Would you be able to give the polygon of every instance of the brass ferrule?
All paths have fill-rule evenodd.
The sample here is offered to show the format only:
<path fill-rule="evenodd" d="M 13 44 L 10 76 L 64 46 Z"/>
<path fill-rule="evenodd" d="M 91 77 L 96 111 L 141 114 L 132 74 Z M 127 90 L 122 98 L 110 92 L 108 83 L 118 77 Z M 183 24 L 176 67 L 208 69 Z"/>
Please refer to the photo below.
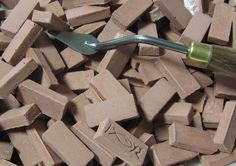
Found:
<path fill-rule="evenodd" d="M 196 67 L 203 68 L 207 68 L 210 62 L 212 57 L 212 53 L 213 47 L 211 45 L 207 44 L 200 43 L 194 42 L 192 42 L 189 48 L 187 55 L 187 61 L 192 65 Z"/>

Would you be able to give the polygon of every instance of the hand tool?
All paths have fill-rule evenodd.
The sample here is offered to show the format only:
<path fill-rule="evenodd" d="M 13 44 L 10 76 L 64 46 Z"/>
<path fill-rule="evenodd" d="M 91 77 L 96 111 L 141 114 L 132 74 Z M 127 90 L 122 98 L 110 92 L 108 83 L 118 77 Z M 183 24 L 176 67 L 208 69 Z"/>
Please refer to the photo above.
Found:
<path fill-rule="evenodd" d="M 95 55 L 98 51 L 107 50 L 113 49 L 119 46 L 124 45 L 135 43 L 144 43 L 157 46 L 174 51 L 186 54 L 186 59 L 188 63 L 192 66 L 200 68 L 208 69 L 214 72 L 222 73 L 230 76 L 236 78 L 236 49 L 220 46 L 207 44 L 203 43 L 193 42 L 189 47 L 181 44 L 171 42 L 167 40 L 162 39 L 144 35 L 134 35 L 126 36 L 106 41 L 100 42 L 94 37 L 91 35 L 84 34 L 71 32 L 61 32 L 54 37 L 74 50 L 82 54 L 87 55 Z"/>

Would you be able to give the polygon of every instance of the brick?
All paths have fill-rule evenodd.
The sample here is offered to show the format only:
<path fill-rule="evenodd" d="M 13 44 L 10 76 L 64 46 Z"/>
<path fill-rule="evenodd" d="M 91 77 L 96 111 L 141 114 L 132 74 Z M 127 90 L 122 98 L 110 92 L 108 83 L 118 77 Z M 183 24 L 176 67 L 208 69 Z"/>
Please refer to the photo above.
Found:
<path fill-rule="evenodd" d="M 0 97 L 2 98 L 6 98 L 15 88 L 31 74 L 38 66 L 36 62 L 31 58 L 25 58 L 7 73 L 0 81 Z"/>
<path fill-rule="evenodd" d="M 204 107 L 206 99 L 206 94 L 201 92 L 196 91 L 196 92 L 191 95 L 188 97 L 186 99 L 187 102 L 192 103 L 193 107 L 194 110 L 200 113 L 203 112 Z"/>
<path fill-rule="evenodd" d="M 96 35 L 100 32 L 101 32 L 104 27 L 105 27 L 106 23 L 105 21 L 98 21 L 98 22 L 86 24 L 79 27 L 72 32 L 81 33 L 93 35 L 95 36 Z"/>
<path fill-rule="evenodd" d="M 197 128 L 185 126 L 181 124 L 177 123 L 173 123 L 169 128 L 169 144 L 175 147 L 200 153 L 205 154 L 212 154 L 216 152 L 217 151 L 217 147 L 216 146 L 213 142 L 213 138 L 211 136 L 210 132 Z"/>
<path fill-rule="evenodd" d="M 114 39 L 114 37 L 115 37 L 117 33 L 119 33 L 123 34 L 124 32 L 124 30 L 123 30 L 118 26 L 114 23 L 112 19 L 111 18 L 105 26 L 101 33 L 98 35 L 97 39 L 100 41 L 105 41 L 110 39 Z"/>
<path fill-rule="evenodd" d="M 63 160 L 66 164 L 73 166 L 80 166 L 88 164 L 92 159 L 93 159 L 94 155 L 75 135 L 69 130 L 63 122 L 59 121 L 57 121 L 45 132 L 43 133 L 42 138 L 45 143 Z"/>
<path fill-rule="evenodd" d="M 236 161 L 235 150 L 234 152 L 230 154 L 224 153 L 221 152 L 216 154 L 210 155 L 202 155 L 200 159 L 201 163 L 206 166 L 216 166 L 225 165 L 229 165 L 235 162 Z"/>
<path fill-rule="evenodd" d="M 99 102 L 103 101 L 101 97 L 96 93 L 94 89 L 90 87 L 89 89 L 84 92 L 85 95 L 91 103 Z"/>
<path fill-rule="evenodd" d="M 207 96 L 207 101 L 206 101 L 204 109 L 202 114 L 203 122 L 204 126 L 210 128 L 217 128 L 219 122 L 222 115 L 224 105 L 224 101 L 223 99 L 215 98 L 214 94 L 214 90 L 215 89 L 211 88 L 204 89 L 206 90 L 205 91 Z"/>
<path fill-rule="evenodd" d="M 50 158 L 52 158 L 54 162 L 54 165 L 63 165 L 64 163 L 60 157 L 53 151 L 52 151 L 50 147 L 49 147 L 44 143 L 46 146 L 47 150 L 50 154 L 51 156 Z M 41 135 L 44 133 L 41 133 L 47 129 L 44 127 L 46 129 L 40 129 L 38 133 L 40 134 L 40 139 L 42 137 Z M 53 124 L 50 124 L 50 126 L 48 124 L 49 123 L 50 123 L 53 121 L 53 123 L 57 122 L 53 120 L 52 119 L 48 121 L 47 125 L 49 127 L 51 126 Z M 47 160 L 48 160 L 50 159 L 45 157 L 48 157 L 46 156 L 43 157 Z M 42 161 L 42 166 L 46 166 L 43 164 L 44 162 Z M 40 166 L 39 164 L 38 166 Z"/>
<path fill-rule="evenodd" d="M 226 44 L 230 42 L 229 41 L 233 17 L 234 7 L 224 3 L 219 3 L 221 4 L 216 4 L 212 20 L 212 23 L 209 32 L 208 37 L 208 41 L 213 43 L 223 45 L 228 45 Z M 221 14 L 224 13 L 224 15 Z"/>
<path fill-rule="evenodd" d="M 182 30 L 186 28 L 188 24 L 192 17 L 191 13 L 185 8 L 183 3 L 182 0 L 178 0 L 174 3 L 170 0 L 157 0 L 155 3 L 161 10 L 164 15 L 171 21 L 178 30 Z"/>
<path fill-rule="evenodd" d="M 7 18 L 3 23 L 1 26 L 1 30 L 8 36 L 12 37 L 16 35 L 16 34 L 27 19 L 28 18 L 29 18 L 31 14 L 34 9 L 39 8 L 39 4 L 37 0 L 33 0 L 29 2 L 30 1 L 24 0 L 20 0 L 14 8 L 10 14 Z"/>
<path fill-rule="evenodd" d="M 193 76 L 199 84 L 200 84 L 201 88 L 205 88 L 213 84 L 213 80 L 206 74 L 202 72 L 197 71 L 191 74 L 193 75 Z"/>
<path fill-rule="evenodd" d="M 0 144 L 0 158 L 6 160 L 11 160 L 13 153 L 14 148 L 12 144 L 10 143 L 1 141 Z"/>
<path fill-rule="evenodd" d="M 52 2 L 48 4 L 45 5 L 44 8 L 45 11 L 49 11 L 53 13 L 58 17 L 62 19 L 66 18 L 65 17 L 65 13 L 60 3 L 58 2 L 60 1 L 56 1 Z"/>
<path fill-rule="evenodd" d="M 208 9 L 207 14 L 211 16 L 212 17 L 215 9 L 215 5 L 216 5 L 213 1 L 209 1 L 208 4 Z"/>
<path fill-rule="evenodd" d="M 107 70 L 111 72 L 115 78 L 118 78 L 123 71 L 130 58 L 135 50 L 136 46 L 136 44 L 134 44 L 130 45 L 120 46 L 119 48 L 108 51 L 105 55 L 102 60 L 99 64 L 96 69 L 99 73 L 104 72 L 104 70 Z M 115 37 L 116 38 L 118 38 L 124 36 L 124 35 L 118 33 Z M 115 64 L 119 64 L 120 65 L 115 65 Z"/>
<path fill-rule="evenodd" d="M 121 85 L 130 93 L 132 93 L 131 90 L 130 83 L 129 85 L 129 80 L 127 79 L 120 79 L 118 80 Z"/>
<path fill-rule="evenodd" d="M 6 160 L 2 159 L 0 159 L 0 165 L 3 166 L 16 166 L 16 165 Z"/>
<path fill-rule="evenodd" d="M 47 128 L 50 128 L 56 121 L 57 120 L 51 119 L 47 122 Z"/>
<path fill-rule="evenodd" d="M 164 16 L 159 7 L 155 5 L 153 5 L 149 11 L 144 14 L 145 19 L 147 19 L 149 21 L 154 23 L 158 21 L 162 18 L 164 17 Z"/>
<path fill-rule="evenodd" d="M 42 77 L 43 77 L 41 81 L 42 85 L 46 87 L 50 87 L 55 86 L 59 84 L 56 77 L 55 76 L 46 59 L 42 53 L 39 49 L 35 49 L 31 48 L 29 49 L 28 49 L 26 53 L 26 57 L 28 57 L 33 58 L 38 65 L 41 66 L 42 70 L 43 70 L 43 74 Z"/>
<path fill-rule="evenodd" d="M 164 117 L 166 123 L 171 124 L 175 122 L 177 122 L 186 125 L 190 125 L 191 122 L 194 114 L 192 104 L 190 103 L 180 102 L 176 102 L 178 103 L 175 103 L 165 112 Z"/>
<path fill-rule="evenodd" d="M 236 91 L 236 87 L 235 82 L 236 84 L 236 79 L 232 78 L 231 77 L 219 74 L 215 74 L 215 85 L 214 89 L 215 95 L 217 98 L 221 98 L 235 100 L 236 98 L 236 94 L 235 96 Z"/>
<path fill-rule="evenodd" d="M 79 7 L 71 9 L 66 10 L 65 13 L 69 23 L 74 27 L 98 21 L 103 20 L 110 17 L 110 8 L 108 7 L 90 6 L 82 6 L 84 7 Z"/>
<path fill-rule="evenodd" d="M 86 62 L 88 59 L 87 57 L 83 55 L 78 52 L 75 51 L 68 47 L 59 53 L 61 54 L 61 55 L 64 61 L 66 66 L 68 69 L 72 69 L 78 67 Z"/>
<path fill-rule="evenodd" d="M 234 11 L 233 15 L 232 26 L 232 47 L 235 48 L 236 48 L 236 21 L 235 17 L 236 13 Z"/>
<path fill-rule="evenodd" d="M 130 68 L 132 69 L 129 69 L 125 71 L 124 72 L 122 75 L 123 77 L 128 79 L 131 85 L 142 87 L 144 86 L 144 82 L 143 81 L 140 73 L 135 70 L 136 69 Z"/>
<path fill-rule="evenodd" d="M 70 72 L 66 73 L 63 77 L 63 80 L 64 84 L 72 90 L 85 90 L 89 88 L 89 84 L 91 79 L 94 77 L 94 71 L 92 70 L 88 70 L 86 71 L 82 71 Z"/>
<path fill-rule="evenodd" d="M 50 39 L 45 33 L 44 33 L 39 36 L 40 37 L 36 40 L 35 44 L 36 48 L 39 48 L 43 53 L 46 59 L 54 73 L 58 73 L 64 70 L 65 66 L 65 65 L 60 55 Z"/>
<path fill-rule="evenodd" d="M 150 88 L 149 87 L 145 87 L 131 86 L 131 88 L 137 102 L 139 103 L 139 102 L 141 98 Z"/>
<path fill-rule="evenodd" d="M 26 126 L 28 126 L 34 122 L 35 120 L 41 113 L 38 107 L 34 104 L 30 104 L 22 107 L 13 109 L 3 113 L 0 117 L 0 123 L 1 127 L 0 130 L 2 130 L 2 131 L 11 129 Z"/>
<path fill-rule="evenodd" d="M 86 105 L 84 106 L 84 110 L 86 121 L 89 127 L 93 127 L 98 126 L 100 122 L 107 118 L 108 118 L 114 121 L 125 121 L 130 120 L 136 118 L 140 117 L 139 116 L 135 103 L 133 95 L 127 95 L 118 97 L 108 100 L 91 104 Z"/>
<path fill-rule="evenodd" d="M 99 124 L 99 127 L 94 137 L 95 141 L 97 142 L 114 154 L 125 162 L 130 165 L 142 165 L 144 161 L 147 151 L 148 147 L 138 139 L 132 135 L 127 131 L 121 127 L 121 126 L 109 119 L 105 119 L 104 121 Z"/>
<path fill-rule="evenodd" d="M 143 133 L 139 138 L 140 140 L 146 144 L 149 148 L 153 145 L 157 143 L 153 134 L 145 133 Z"/>
<path fill-rule="evenodd" d="M 113 12 L 112 16 L 112 20 L 121 28 L 124 30 L 129 28 L 148 8 L 150 8 L 153 3 L 153 1 L 151 0 L 128 0 L 130 1 L 126 1 L 123 5 Z M 133 5 L 135 4 L 140 4 L 138 5 Z"/>
<path fill-rule="evenodd" d="M 202 116 L 203 124 L 205 128 L 216 129 L 218 126 L 220 119 L 222 115 L 222 113 L 217 113 L 218 112 L 214 113 L 206 113 L 202 114 Z"/>
<path fill-rule="evenodd" d="M 160 71 L 156 66 L 154 62 L 149 60 L 141 60 L 140 63 L 138 70 L 138 72 L 139 72 L 142 79 L 145 85 L 149 85 L 148 86 L 152 85 L 158 80 L 162 78 L 163 78 L 163 74 Z"/>
<path fill-rule="evenodd" d="M 170 51 L 168 51 L 160 60 L 156 63 L 159 69 L 173 87 L 177 92 L 181 99 L 183 99 L 190 95 L 200 88 L 200 85 L 190 73 L 187 69 L 181 58 L 177 53 Z M 174 63 L 175 65 L 172 64 Z"/>
<path fill-rule="evenodd" d="M 165 79 L 161 79 L 150 89 L 149 89 L 147 93 L 143 94 L 145 95 L 141 97 L 140 101 L 140 105 L 144 114 L 145 118 L 149 121 L 152 121 L 161 110 L 168 102 L 174 95 L 176 93 L 175 91 L 169 84 Z M 157 97 L 160 95 L 158 94 L 163 94 L 161 98 Z"/>
<path fill-rule="evenodd" d="M 158 38 L 157 28 L 155 23 L 143 22 L 139 22 L 138 25 L 138 34 L 141 35 L 146 35 Z M 139 48 L 139 55 L 143 56 L 147 55 L 145 56 L 158 56 L 160 53 L 159 47 L 150 45 L 148 44 L 140 43 L 138 44 Z"/>
<path fill-rule="evenodd" d="M 212 18 L 210 16 L 199 11 L 200 12 L 195 13 L 191 20 L 190 21 L 188 25 L 182 34 L 180 40 L 183 43 L 187 45 L 190 45 L 192 41 L 196 42 L 200 42 L 202 41 L 210 26 Z M 199 26 L 200 25 L 202 26 Z"/>
<path fill-rule="evenodd" d="M 22 102 L 23 103 L 29 104 L 34 103 L 39 107 L 43 114 L 44 114 L 54 119 L 58 120 L 62 118 L 68 106 L 68 98 L 57 93 L 49 89 L 42 86 L 41 85 L 30 80 L 26 80 L 19 85 L 18 90 L 18 100 Z"/>
<path fill-rule="evenodd" d="M 25 129 L 19 128 L 21 129 L 15 129 L 7 131 L 7 133 L 13 146 L 14 146 L 18 153 L 21 160 L 23 164 L 23 165 L 28 166 L 36 165 L 42 161 L 38 155 L 35 149 L 32 145 L 30 141 L 29 140 L 28 136 L 26 133 Z"/>
<path fill-rule="evenodd" d="M 190 160 L 194 158 L 198 155 L 198 153 L 189 151 L 182 149 L 176 148 L 169 145 L 168 142 L 164 142 L 152 146 L 150 150 L 150 154 L 149 155 L 152 161 L 153 165 L 174 165 L 180 163 L 184 161 Z"/>
<path fill-rule="evenodd" d="M 31 47 L 31 46 L 38 37 L 42 31 L 42 28 L 38 25 L 29 20 L 26 20 L 26 21 L 17 33 L 8 46 L 2 55 L 2 56 L 4 60 L 12 65 L 16 65 L 18 63 L 23 59 L 26 52 L 29 47 Z"/>
<path fill-rule="evenodd" d="M 108 70 L 105 70 L 105 71 L 95 76 L 91 81 L 91 85 L 92 87 L 95 91 L 103 100 L 110 99 L 121 96 L 129 94 L 127 90 L 120 84 Z"/>
<path fill-rule="evenodd" d="M 113 165 L 111 164 L 115 161 L 116 157 L 115 155 L 111 153 L 96 142 L 93 138 L 95 135 L 97 133 L 90 128 L 84 123 L 83 122 L 79 122 L 72 126 L 72 130 L 77 137 L 93 152 L 94 152 L 95 156 L 95 160 L 96 160 L 102 165 Z"/>
<path fill-rule="evenodd" d="M 33 21 L 48 30 L 59 31 L 68 31 L 70 30 L 70 26 L 64 21 L 53 13 L 51 12 L 46 11 L 42 11 L 34 10 L 32 16 L 32 21 Z"/>
<path fill-rule="evenodd" d="M 66 87 L 60 84 L 57 86 L 53 87 L 53 90 L 58 93 L 66 97 L 70 100 L 71 100 L 77 96 L 78 95 L 73 92 L 73 91 Z"/>
<path fill-rule="evenodd" d="M 202 118 L 200 113 L 198 112 L 196 112 L 193 117 L 192 122 L 193 127 L 194 127 L 198 128 L 203 129 Z"/>
<path fill-rule="evenodd" d="M 10 65 L 1 60 L 0 61 L 0 80 L 8 73 L 12 70 L 13 67 Z"/>
<path fill-rule="evenodd" d="M 63 0 L 62 2 L 63 8 L 68 9 L 69 9 L 81 6 L 94 5 L 103 5 L 108 3 L 109 2 L 111 1 L 109 0 L 78 0 L 80 1 L 76 0 Z"/>
<path fill-rule="evenodd" d="M 53 158 L 48 149 L 44 143 L 41 137 L 43 132 L 46 130 L 46 126 L 45 126 L 39 121 L 33 124 L 33 125 L 26 129 L 26 132 L 28 136 L 28 138 L 30 142 L 35 149 L 35 150 L 45 165 L 56 165 L 56 164 Z"/>
<path fill-rule="evenodd" d="M 234 125 L 235 127 L 234 121 L 236 117 L 236 103 L 234 102 L 227 102 L 224 109 L 222 116 L 221 116 L 219 124 L 214 138 L 214 142 L 217 146 L 218 148 L 221 152 L 230 153 L 233 151 L 235 139 L 236 139 L 236 133 L 234 130 Z"/>
<path fill-rule="evenodd" d="M 148 62 L 153 61 L 157 61 L 155 60 L 159 59 L 159 57 L 151 56 L 141 56 L 137 54 L 137 53 L 136 51 L 133 57 L 132 55 L 131 62 L 131 67 L 136 70 L 138 70 L 138 69 L 140 65 L 141 61 L 150 61 Z"/>
<path fill-rule="evenodd" d="M 5 50 L 10 43 L 12 39 L 4 34 L 3 32 L 0 32 L 0 50 L 3 51 Z"/>
<path fill-rule="evenodd" d="M 72 103 L 70 107 L 69 107 L 74 117 L 77 122 L 79 121 L 86 122 L 85 111 L 84 107 L 89 104 L 90 104 L 90 101 L 89 100 L 83 92 L 82 94 L 81 94 L 73 99 L 71 102 Z"/>

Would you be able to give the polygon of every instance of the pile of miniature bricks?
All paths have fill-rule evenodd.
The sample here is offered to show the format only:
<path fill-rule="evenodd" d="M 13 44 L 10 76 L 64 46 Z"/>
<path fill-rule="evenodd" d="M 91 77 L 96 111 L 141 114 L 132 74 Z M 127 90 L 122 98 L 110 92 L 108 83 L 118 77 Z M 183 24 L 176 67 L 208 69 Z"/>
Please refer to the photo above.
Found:
<path fill-rule="evenodd" d="M 189 10 L 183 0 L 8 0 L 0 0 L 6 9 L 0 11 L 1 26 L 0 39 L 0 111 L 0 166 L 53 166 L 57 165 L 80 166 L 88 165 L 119 166 L 132 165 L 130 166 L 153 165 L 157 166 L 188 165 L 193 161 L 205 166 L 223 166 L 236 162 L 236 156 L 235 144 L 236 134 L 236 82 L 233 78 L 206 70 L 194 68 L 187 64 L 185 55 L 142 43 L 125 45 L 106 52 L 100 52 L 92 56 L 85 56 L 73 50 L 55 39 L 51 32 L 67 31 L 93 35 L 100 41 L 104 41 L 128 35 L 139 34 L 162 38 L 189 46 L 192 41 L 208 43 L 236 48 L 236 15 L 235 11 L 236 1 L 212 0 L 196 0 L 197 10 Z"/>

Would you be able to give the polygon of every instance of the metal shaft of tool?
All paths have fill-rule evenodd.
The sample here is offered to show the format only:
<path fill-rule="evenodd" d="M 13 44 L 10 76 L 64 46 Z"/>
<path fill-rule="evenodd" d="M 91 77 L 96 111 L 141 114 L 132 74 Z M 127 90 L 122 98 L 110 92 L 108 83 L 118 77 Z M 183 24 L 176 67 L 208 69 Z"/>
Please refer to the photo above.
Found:
<path fill-rule="evenodd" d="M 93 43 L 86 42 L 85 44 L 86 44 L 94 49 L 99 50 L 107 50 L 115 48 L 118 46 L 130 44 L 135 43 L 143 43 L 157 46 L 168 49 L 178 52 L 186 54 L 188 53 L 188 48 L 187 46 L 171 42 L 167 40 L 162 39 L 149 36 L 145 35 L 129 35 L 131 36 L 126 36 L 119 38 L 106 41 L 103 42 Z"/>

